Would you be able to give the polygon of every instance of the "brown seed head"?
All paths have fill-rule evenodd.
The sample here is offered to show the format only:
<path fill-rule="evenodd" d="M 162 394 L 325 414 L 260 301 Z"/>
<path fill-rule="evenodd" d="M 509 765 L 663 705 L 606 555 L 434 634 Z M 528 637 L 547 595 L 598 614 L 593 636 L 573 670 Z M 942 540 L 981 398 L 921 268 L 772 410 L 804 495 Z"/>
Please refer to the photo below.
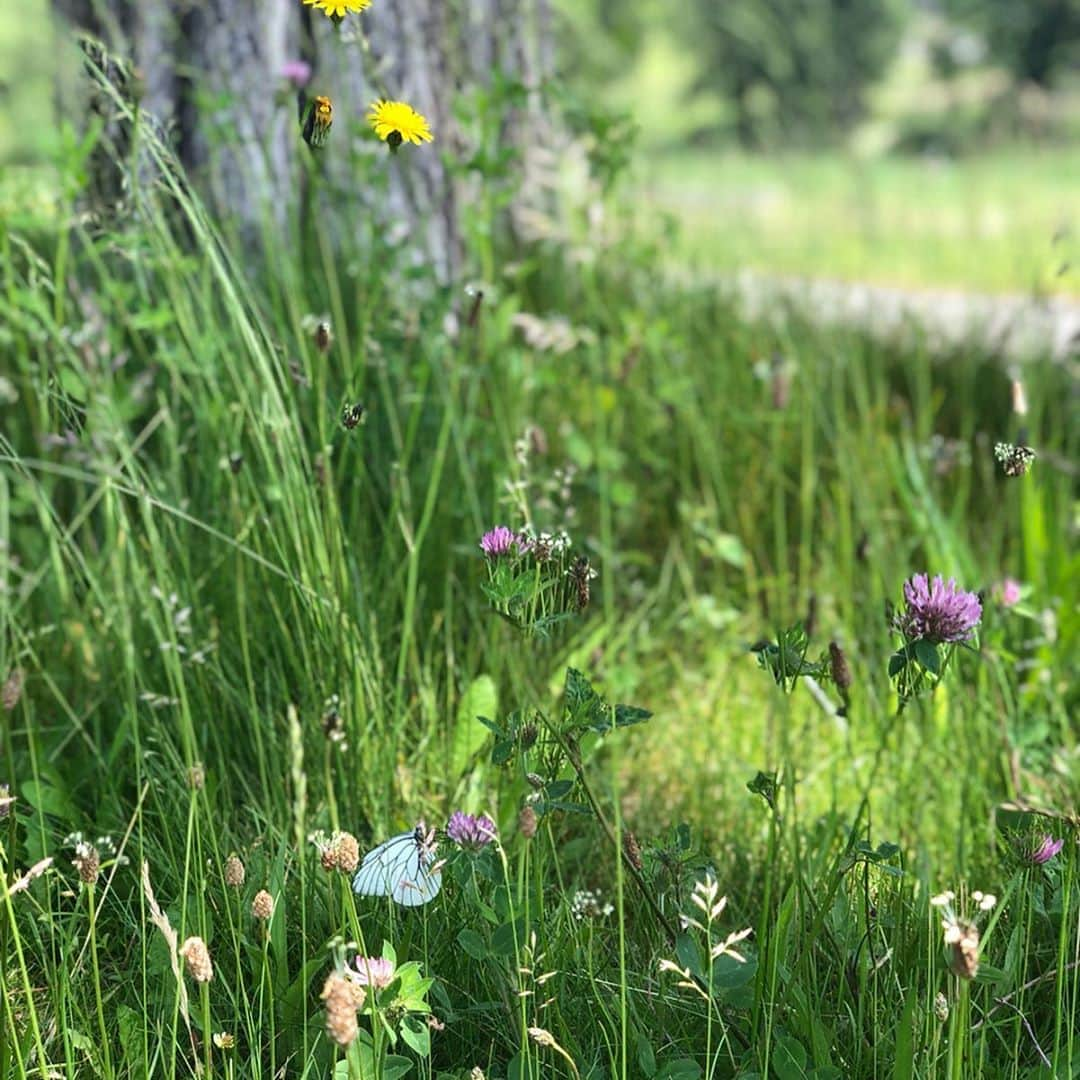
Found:
<path fill-rule="evenodd" d="M 538 822 L 537 816 L 532 806 L 527 805 L 520 811 L 518 822 L 519 830 L 523 837 L 528 840 L 532 839 L 535 835 L 537 830 Z"/>
<path fill-rule="evenodd" d="M 957 924 L 958 933 L 951 942 L 950 967 L 958 977 L 968 980 L 974 979 L 978 971 L 979 963 L 979 931 L 975 924 L 965 922 Z"/>
<path fill-rule="evenodd" d="M 188 973 L 196 983 L 208 983 L 213 977 L 213 968 L 210 956 L 206 945 L 202 938 L 197 936 L 193 936 L 186 939 L 180 948 L 179 953 L 185 960 Z"/>
<path fill-rule="evenodd" d="M 320 849 L 320 862 L 323 869 L 329 871 L 335 870 L 337 866 L 337 861 L 336 854 L 332 845 L 327 844 L 326 846 Z"/>
<path fill-rule="evenodd" d="M 188 783 L 192 790 L 202 790 L 205 784 L 205 771 L 201 762 L 197 762 L 188 769 Z"/>
<path fill-rule="evenodd" d="M 81 881 L 88 884 L 96 883 L 100 874 L 100 855 L 97 849 L 91 844 L 83 842 L 77 845 L 73 863 L 77 870 Z"/>
<path fill-rule="evenodd" d="M 348 1046 L 356 1039 L 358 1032 L 356 1000 L 352 981 L 335 972 L 330 974 L 326 980 L 321 996 L 326 1008 L 326 1026 L 329 1036 L 340 1046 Z"/>
<path fill-rule="evenodd" d="M 641 871 L 643 866 L 641 851 L 640 847 L 632 831 L 626 830 L 623 835 L 623 846 L 626 857 L 635 870 Z"/>
<path fill-rule="evenodd" d="M 270 919 L 273 913 L 274 906 L 274 902 L 273 898 L 269 892 L 265 890 L 259 890 L 253 899 L 252 904 L 252 914 L 254 918 L 265 921 Z"/>
<path fill-rule="evenodd" d="M 333 834 L 331 841 L 331 851 L 334 857 L 334 863 L 337 869 L 346 874 L 352 874 L 358 867 L 360 860 L 360 853 L 357 839 L 351 833 L 340 831 Z"/>
<path fill-rule="evenodd" d="M 244 885 L 246 875 L 244 864 L 236 854 L 231 854 L 227 860 L 224 869 L 224 879 L 227 886 L 238 889 Z"/>
<path fill-rule="evenodd" d="M 852 686 L 852 678 L 849 666 L 844 652 L 836 642 L 832 641 L 829 645 L 830 669 L 833 681 L 839 690 L 846 691 Z"/>
<path fill-rule="evenodd" d="M 9 674 L 0 691 L 0 701 L 5 711 L 13 711 L 21 698 L 25 681 L 25 674 L 22 668 L 13 668 Z"/>

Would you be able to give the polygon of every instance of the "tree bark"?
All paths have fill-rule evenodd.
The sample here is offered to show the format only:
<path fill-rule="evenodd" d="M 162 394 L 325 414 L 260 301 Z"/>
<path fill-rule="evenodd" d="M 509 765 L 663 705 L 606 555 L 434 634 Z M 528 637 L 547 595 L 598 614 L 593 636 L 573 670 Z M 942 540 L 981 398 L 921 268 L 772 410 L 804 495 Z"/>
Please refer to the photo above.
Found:
<path fill-rule="evenodd" d="M 331 96 L 335 108 L 331 139 L 319 164 L 331 188 L 353 191 L 360 202 L 366 197 L 350 183 L 354 154 L 386 153 L 386 146 L 374 144 L 364 118 L 370 103 L 381 96 L 407 101 L 427 117 L 437 140 L 430 146 L 404 148 L 390 160 L 390 194 L 367 208 L 389 220 L 422 225 L 424 247 L 443 278 L 452 276 L 460 264 L 463 178 L 452 166 L 470 151 L 453 109 L 462 91 L 492 88 L 496 74 L 527 87 L 529 105 L 504 119 L 504 137 L 526 147 L 538 118 L 540 86 L 550 70 L 550 0 L 376 0 L 362 15 L 350 14 L 340 25 L 298 0 L 54 0 L 71 24 L 103 38 L 111 49 L 133 59 L 141 79 L 143 108 L 164 126 L 181 161 L 219 210 L 255 228 L 263 221 L 267 202 L 280 222 L 303 184 L 306 147 L 300 138 L 294 91 L 280 73 L 286 60 L 303 59 L 313 66 L 310 92 Z"/>

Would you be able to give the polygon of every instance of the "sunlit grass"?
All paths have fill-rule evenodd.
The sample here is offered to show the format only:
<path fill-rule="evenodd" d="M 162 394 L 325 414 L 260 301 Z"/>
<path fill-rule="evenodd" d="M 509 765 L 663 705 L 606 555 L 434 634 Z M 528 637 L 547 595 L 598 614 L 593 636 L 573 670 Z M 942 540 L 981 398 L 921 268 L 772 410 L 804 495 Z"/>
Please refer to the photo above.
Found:
<path fill-rule="evenodd" d="M 838 278 L 921 289 L 944 288 L 972 291 L 1080 295 L 1080 154 L 1071 149 L 1032 148 L 985 153 L 968 159 L 858 158 L 838 154 L 750 156 L 727 152 L 673 152 L 652 157 L 639 189 L 655 208 L 671 213 L 683 228 L 674 257 L 708 269 Z"/>
<path fill-rule="evenodd" d="M 1075 807 L 1080 794 L 1072 660 L 1080 637 L 1072 530 L 1077 439 L 1065 368 L 1036 360 L 1025 370 L 1028 415 L 1013 415 L 1009 374 L 989 355 L 892 352 L 849 333 L 740 323 L 714 284 L 672 287 L 653 243 L 591 254 L 549 243 L 497 270 L 471 326 L 476 295 L 420 277 L 407 252 L 375 238 L 304 266 L 292 233 L 265 235 L 272 275 L 222 242 L 212 218 L 168 170 L 102 230 L 77 216 L 66 246 L 31 202 L 0 222 L 0 680 L 0 761 L 17 803 L 0 825 L 5 883 L 47 856 L 55 863 L 0 900 L 1 1075 L 204 1076 L 391 1077 L 685 1077 L 1021 1077 L 1073 1073 L 1079 1061 Z M 521 527 L 524 507 L 538 529 L 565 527 L 599 573 L 587 608 L 531 637 L 490 608 L 479 536 L 497 522 Z M 440 826 L 454 809 L 491 813 L 501 842 L 473 856 L 452 849 L 439 896 L 415 910 L 352 895 L 348 875 L 324 865 L 309 835 L 346 829 L 367 849 L 425 819 Z M 988 591 L 979 652 L 964 652 L 937 694 L 900 710 L 885 668 L 895 643 L 885 609 L 909 574 L 925 568 Z M 384 952 L 435 981 L 415 993 L 408 1041 L 396 998 L 358 1020 L 371 1039 L 340 1049 L 320 994 L 337 959 Z M 832 687 L 784 694 L 751 650 L 800 618 L 810 625 L 813 655 L 840 641 L 855 677 L 845 717 Z M 930 895 L 966 884 L 1000 896 L 976 983 L 952 974 Z M 579 727 L 565 687 L 585 679 L 609 704 L 647 707 L 654 717 L 610 733 Z M 708 941 L 752 928 L 735 958 L 704 962 L 693 895 L 728 895 Z M 111 835 L 129 861 L 81 882 L 64 837 Z M 1022 820 L 1070 841 L 1051 866 L 1025 864 L 1004 825 Z M 215 969 L 209 984 L 172 967 L 165 928 L 206 941 Z M 1028 477 L 1004 478 L 991 449 L 1023 428 L 1039 456 Z M 1005 575 L 1024 582 L 1024 602 L 1007 610 L 992 594 Z M 321 350 L 308 317 L 330 311 L 335 344 Z M 1020 798 L 1052 815 L 1025 819 L 1002 804 Z M 342 407 L 362 400 L 367 423 L 343 426 Z M 148 132 L 146 175 L 169 154 Z M 225 878 L 234 851 L 247 866 L 242 885 Z M 501 746 L 478 716 L 516 734 Z M 442 1028 L 427 1027 L 421 996 Z"/>

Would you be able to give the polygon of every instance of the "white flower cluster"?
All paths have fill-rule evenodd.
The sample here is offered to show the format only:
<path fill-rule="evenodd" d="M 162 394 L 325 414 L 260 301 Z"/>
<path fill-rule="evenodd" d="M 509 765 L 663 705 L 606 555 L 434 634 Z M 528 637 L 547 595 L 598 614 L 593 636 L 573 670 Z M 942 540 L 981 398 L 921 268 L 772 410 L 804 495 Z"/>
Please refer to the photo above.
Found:
<path fill-rule="evenodd" d="M 588 890 L 580 890 L 575 893 L 571 906 L 571 911 L 574 918 L 579 921 L 587 919 L 598 919 L 611 915 L 614 911 L 614 907 L 609 903 L 603 903 L 600 891 Z"/>

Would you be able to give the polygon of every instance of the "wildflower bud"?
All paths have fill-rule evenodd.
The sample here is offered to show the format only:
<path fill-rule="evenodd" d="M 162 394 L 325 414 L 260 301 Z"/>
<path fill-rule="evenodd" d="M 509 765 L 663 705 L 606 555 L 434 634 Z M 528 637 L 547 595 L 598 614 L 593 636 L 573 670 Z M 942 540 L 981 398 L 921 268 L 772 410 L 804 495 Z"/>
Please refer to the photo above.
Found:
<path fill-rule="evenodd" d="M 528 722 L 522 728 L 520 734 L 520 743 L 523 750 L 529 750 L 536 743 L 538 736 L 538 729 L 536 723 Z"/>
<path fill-rule="evenodd" d="M 846 692 L 852 686 L 852 678 L 849 666 L 844 652 L 836 642 L 832 641 L 829 645 L 830 670 L 833 681 L 839 690 Z"/>
<path fill-rule="evenodd" d="M 77 870 L 81 881 L 87 884 L 96 884 L 100 874 L 100 855 L 98 851 L 93 845 L 84 842 L 77 845 L 73 863 Z"/>
<path fill-rule="evenodd" d="M 624 853 L 629 863 L 636 871 L 641 871 L 643 866 L 640 847 L 634 834 L 628 830 L 623 833 L 623 847 Z"/>
<path fill-rule="evenodd" d="M 213 1044 L 216 1048 L 226 1051 L 232 1050 L 235 1046 L 235 1038 L 231 1033 L 223 1032 L 213 1034 Z"/>
<path fill-rule="evenodd" d="M 538 791 L 544 788 L 546 783 L 543 777 L 536 773 L 528 772 L 525 777 L 527 781 L 533 789 Z"/>
<path fill-rule="evenodd" d="M 934 1012 L 935 1016 L 940 1023 L 944 1023 L 948 1020 L 949 1012 L 949 1008 L 948 1001 L 944 993 L 938 992 L 935 997 L 934 1002 Z"/>
<path fill-rule="evenodd" d="M 233 854 L 227 859 L 224 870 L 224 879 L 227 886 L 237 889 L 244 885 L 245 877 L 245 868 L 243 863 L 237 855 Z"/>
<path fill-rule="evenodd" d="M 358 1035 L 357 1013 L 352 982 L 344 976 L 335 972 L 330 974 L 326 980 L 321 996 L 326 1008 L 326 1027 L 328 1035 L 340 1046 L 345 1047 L 351 1045 Z"/>
<path fill-rule="evenodd" d="M 210 956 L 206 945 L 202 938 L 197 936 L 193 936 L 186 939 L 180 948 L 179 953 L 186 963 L 188 973 L 196 983 L 207 983 L 213 979 L 213 968 Z"/>
<path fill-rule="evenodd" d="M 314 335 L 314 342 L 317 348 L 321 353 L 326 354 L 332 345 L 333 341 L 333 337 L 330 325 L 327 321 L 320 321 L 317 326 Z"/>
<path fill-rule="evenodd" d="M 274 902 L 273 898 L 269 892 L 265 890 L 259 890 L 253 899 L 251 911 L 254 918 L 258 920 L 265 921 L 269 920 L 273 914 Z"/>
<path fill-rule="evenodd" d="M 13 668 L 9 674 L 0 691 L 0 701 L 5 711 L 10 712 L 14 710 L 21 698 L 25 682 L 25 672 L 20 668 Z"/>
<path fill-rule="evenodd" d="M 205 771 L 201 762 L 197 762 L 188 769 L 187 777 L 189 785 L 192 790 L 202 790 L 205 784 Z"/>
<path fill-rule="evenodd" d="M 343 873 L 352 874 L 357 869 L 360 859 L 358 840 L 351 834 L 347 832 L 336 832 L 331 839 L 331 852 L 334 858 L 334 866 Z"/>
<path fill-rule="evenodd" d="M 536 834 L 538 823 L 537 815 L 532 807 L 527 805 L 520 811 L 518 822 L 519 830 L 522 836 L 527 840 L 531 840 Z"/>
<path fill-rule="evenodd" d="M 337 858 L 333 846 L 328 844 L 320 850 L 320 863 L 323 869 L 329 872 L 337 869 Z"/>

